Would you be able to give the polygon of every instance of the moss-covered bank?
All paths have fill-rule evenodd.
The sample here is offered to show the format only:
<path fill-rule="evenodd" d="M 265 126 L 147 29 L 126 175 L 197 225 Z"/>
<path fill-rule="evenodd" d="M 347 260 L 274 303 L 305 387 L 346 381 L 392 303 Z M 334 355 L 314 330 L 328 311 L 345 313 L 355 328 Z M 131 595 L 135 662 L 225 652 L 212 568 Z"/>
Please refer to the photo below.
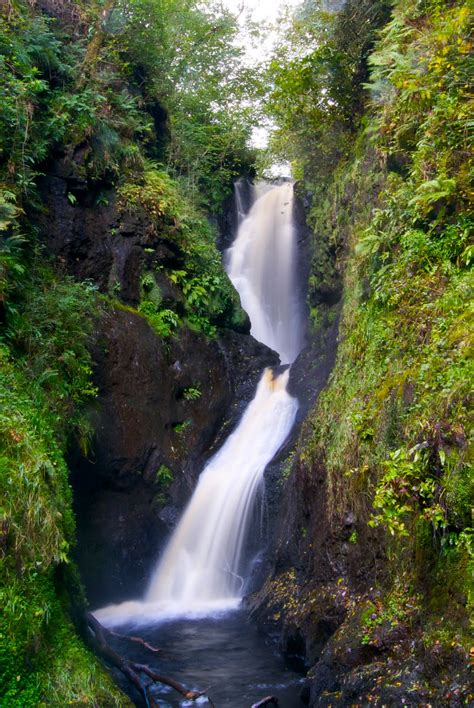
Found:
<path fill-rule="evenodd" d="M 226 351 L 215 340 L 219 326 L 247 332 L 249 325 L 221 263 L 208 213 L 218 214 L 240 169 L 249 169 L 254 158 L 245 145 L 249 129 L 247 118 L 228 113 L 221 79 L 231 64 L 236 70 L 239 51 L 231 43 L 237 27 L 230 15 L 180 0 L 163 4 L 145 2 L 15 2 L 0 3 L 0 445 L 0 606 L 0 704 L 10 706 L 63 705 L 129 705 L 80 638 L 85 599 L 74 561 L 76 534 L 68 461 L 75 454 L 91 461 L 95 430 L 86 414 L 99 404 L 92 370 L 97 366 L 97 336 L 114 317 L 117 330 L 129 317 L 146 336 L 150 352 L 168 352 L 170 339 L 180 356 L 192 358 L 183 341 L 204 351 L 209 340 L 224 361 Z M 214 391 L 202 393 L 188 366 L 182 366 L 166 390 L 173 406 L 191 417 L 212 398 Z M 213 437 L 184 418 L 171 419 L 168 432 L 184 456 L 184 440 L 202 452 L 201 437 Z M 150 497 L 162 499 L 170 484 L 170 470 L 148 458 L 155 439 L 140 451 L 150 468 Z M 190 48 L 184 63 L 177 54 L 186 45 Z M 193 428 L 180 439 L 179 426 Z M 126 326 L 117 336 L 123 342 L 127 336 Z M 225 409 L 227 389 L 218 402 Z M 158 363 L 142 357 L 150 369 Z"/>
<path fill-rule="evenodd" d="M 311 705 L 360 703 L 460 705 L 472 701 L 468 680 L 469 618 L 472 613 L 472 519 L 473 479 L 469 461 L 469 391 L 472 372 L 469 308 L 472 286 L 470 233 L 472 228 L 468 175 L 471 167 L 468 138 L 469 8 L 464 2 L 397 3 L 368 60 L 370 97 L 347 152 L 319 174 L 308 161 L 298 158 L 314 200 L 308 216 L 315 242 L 310 300 L 315 326 L 322 327 L 335 306 L 320 296 L 325 280 L 333 293 L 342 282 L 342 303 L 337 360 L 329 382 L 303 427 L 286 493 L 281 527 L 276 538 L 274 574 L 253 604 L 270 621 L 282 621 L 285 650 L 303 655 L 311 669 Z"/>

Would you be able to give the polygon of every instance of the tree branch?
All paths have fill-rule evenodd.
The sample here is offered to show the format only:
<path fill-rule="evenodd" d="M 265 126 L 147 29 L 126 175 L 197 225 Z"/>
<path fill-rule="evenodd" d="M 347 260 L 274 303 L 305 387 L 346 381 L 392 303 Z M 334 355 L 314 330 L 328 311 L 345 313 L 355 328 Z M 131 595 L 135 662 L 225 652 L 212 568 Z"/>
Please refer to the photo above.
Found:
<path fill-rule="evenodd" d="M 160 683 L 171 687 L 188 700 L 195 700 L 203 695 L 207 695 L 205 691 L 198 692 L 190 690 L 174 679 L 160 674 L 145 664 L 130 661 L 112 649 L 107 640 L 108 636 L 116 636 L 123 639 L 128 639 L 139 643 L 149 650 L 156 652 L 160 650 L 153 647 L 139 637 L 126 637 L 106 629 L 91 613 L 86 613 L 86 620 L 87 626 L 93 637 L 96 649 L 107 662 L 118 668 L 145 697 L 152 708 L 157 705 L 150 693 L 153 683 Z M 152 680 L 152 684 L 144 685 L 141 679 L 142 673 Z M 214 705 L 208 696 L 209 704 Z"/>
<path fill-rule="evenodd" d="M 140 637 L 124 635 L 107 629 L 108 635 L 127 641 L 140 644 L 149 651 L 153 653 L 160 653 L 162 649 L 154 647 Z"/>
<path fill-rule="evenodd" d="M 279 705 L 278 700 L 276 697 L 272 696 L 267 696 L 260 701 L 254 704 L 252 704 L 251 708 L 262 708 L 265 706 L 274 705 L 272 706 L 277 706 Z"/>

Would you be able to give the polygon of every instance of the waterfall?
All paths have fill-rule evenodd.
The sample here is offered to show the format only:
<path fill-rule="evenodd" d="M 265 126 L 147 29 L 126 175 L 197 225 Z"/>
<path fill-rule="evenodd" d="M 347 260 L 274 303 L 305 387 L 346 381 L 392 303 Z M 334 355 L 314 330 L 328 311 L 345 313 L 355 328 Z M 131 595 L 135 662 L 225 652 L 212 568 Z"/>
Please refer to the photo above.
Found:
<path fill-rule="evenodd" d="M 248 313 L 251 323 L 251 335 L 279 353 L 282 364 L 293 362 L 302 347 L 302 324 L 296 284 L 296 246 L 295 231 L 292 218 L 293 188 L 289 182 L 269 189 L 268 185 L 256 186 L 256 199 L 247 216 L 241 223 L 234 244 L 226 253 L 227 271 L 229 276 L 240 295 L 243 309 Z"/>
<path fill-rule="evenodd" d="M 235 430 L 208 463 L 201 474 L 194 493 L 153 574 L 144 602 L 128 602 L 102 609 L 95 613 L 99 620 L 111 625 L 132 620 L 149 621 L 155 617 L 204 614 L 237 606 L 242 598 L 245 580 L 242 576 L 242 552 L 259 485 L 262 481 L 265 468 L 285 442 L 292 428 L 299 403 L 286 391 L 290 369 L 276 376 L 267 368 L 259 381 L 255 396 L 248 406 Z M 292 222 L 292 186 L 286 183 L 275 187 L 264 185 L 255 188 L 255 200 L 247 216 L 243 219 L 241 195 L 236 185 L 236 207 L 241 216 L 236 239 L 226 255 L 228 272 L 251 319 L 252 335 L 278 352 L 283 363 L 291 363 L 300 351 L 302 342 L 301 320 L 295 295 L 295 232 Z"/>
<path fill-rule="evenodd" d="M 243 581 L 239 574 L 242 548 L 257 489 L 264 470 L 290 432 L 297 409 L 297 401 L 286 392 L 288 370 L 275 379 L 271 370 L 267 369 L 261 379 L 254 398 L 247 408 L 238 426 L 201 474 L 194 494 L 155 572 L 146 599 L 150 602 L 161 603 L 164 607 L 197 611 L 235 605 L 242 595 Z"/>

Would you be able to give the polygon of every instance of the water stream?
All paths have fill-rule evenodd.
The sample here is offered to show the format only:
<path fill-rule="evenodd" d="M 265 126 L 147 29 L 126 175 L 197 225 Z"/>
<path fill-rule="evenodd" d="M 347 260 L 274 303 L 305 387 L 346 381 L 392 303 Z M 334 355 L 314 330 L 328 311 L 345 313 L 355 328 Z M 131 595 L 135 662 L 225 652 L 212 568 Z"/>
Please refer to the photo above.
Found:
<path fill-rule="evenodd" d="M 231 647 L 237 624 L 228 616 L 229 610 L 237 610 L 245 591 L 247 571 L 243 551 L 258 490 L 266 467 L 287 439 L 295 419 L 299 403 L 287 391 L 289 368 L 277 375 L 269 368 L 263 373 L 255 394 L 234 431 L 207 464 L 200 476 L 195 491 L 162 556 L 152 574 L 150 583 L 143 600 L 126 602 L 97 610 L 94 615 L 106 626 L 139 624 L 143 627 L 172 622 L 177 636 L 198 634 L 203 621 L 213 628 L 213 636 L 222 637 L 223 626 L 229 626 L 229 657 L 223 660 L 221 655 L 215 657 L 216 667 L 227 666 L 227 672 L 236 660 Z M 286 365 L 292 363 L 302 347 L 302 324 L 295 280 L 296 242 L 292 218 L 293 185 L 285 183 L 277 186 L 262 185 L 254 189 L 254 201 L 248 213 L 244 216 L 240 185 L 236 184 L 236 207 L 239 225 L 235 241 L 225 256 L 227 271 L 240 295 L 242 304 L 250 316 L 253 336 L 279 353 L 281 362 Z M 240 622 L 242 636 L 237 642 L 237 652 L 247 668 L 255 676 L 252 660 L 244 659 L 244 647 L 252 632 Z M 212 654 L 209 638 L 205 636 L 201 648 Z M 271 650 L 266 656 L 272 667 L 278 660 Z M 231 702 L 222 702 L 218 705 L 239 706 Z M 214 624 L 218 615 L 220 624 Z M 294 687 L 296 679 L 288 684 Z M 272 674 L 268 666 L 265 673 Z"/>
<path fill-rule="evenodd" d="M 267 369 L 261 379 L 254 398 L 247 408 L 238 426 L 201 474 L 194 494 L 155 572 L 146 597 L 147 601 L 161 604 L 167 611 L 193 613 L 237 606 L 242 596 L 245 584 L 241 564 L 242 549 L 258 486 L 266 467 L 290 432 L 296 415 L 297 403 L 286 391 L 288 371 L 275 379 L 271 370 Z"/>
<path fill-rule="evenodd" d="M 250 317 L 251 333 L 254 337 L 279 353 L 281 364 L 292 364 L 302 347 L 302 331 L 301 308 L 297 297 L 296 274 L 296 235 L 292 217 L 293 187 L 289 182 L 273 187 L 263 184 L 254 188 L 256 198 L 247 216 L 241 221 L 235 241 L 226 254 L 227 272 L 240 296 L 242 305 Z M 237 205 L 243 203 L 238 194 L 242 186 L 236 183 Z M 237 210 L 240 215 L 241 209 L 238 205 Z"/>
<path fill-rule="evenodd" d="M 283 660 L 274 641 L 263 633 L 248 619 L 245 610 L 235 610 L 224 615 L 195 619 L 181 618 L 139 628 L 139 635 L 153 645 L 164 648 L 159 660 L 160 673 L 178 678 L 181 683 L 194 690 L 207 690 L 217 708 L 249 708 L 255 702 L 269 695 L 277 695 L 280 708 L 304 708 L 299 698 L 304 678 Z M 153 696 L 160 708 L 209 708 L 209 703 L 204 697 L 196 702 L 183 700 L 172 688 L 158 684 L 153 690 Z M 118 651 L 139 663 L 150 663 L 150 655 L 139 645 L 135 646 L 116 639 L 111 642 Z M 130 691 L 130 684 L 118 671 L 116 678 L 126 692 Z M 144 703 L 140 703 L 138 694 L 131 695 L 144 708 Z M 137 633 L 136 627 L 130 626 L 130 634 Z M 120 631 L 127 633 L 128 627 L 122 627 Z"/>

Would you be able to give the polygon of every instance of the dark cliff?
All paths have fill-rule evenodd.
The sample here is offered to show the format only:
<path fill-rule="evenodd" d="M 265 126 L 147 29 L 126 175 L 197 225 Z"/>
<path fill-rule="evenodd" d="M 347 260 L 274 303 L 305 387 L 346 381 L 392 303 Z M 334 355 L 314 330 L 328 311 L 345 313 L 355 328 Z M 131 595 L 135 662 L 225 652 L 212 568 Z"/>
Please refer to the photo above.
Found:
<path fill-rule="evenodd" d="M 184 315 L 184 295 L 168 274 L 184 267 L 186 258 L 167 227 L 160 230 L 144 210 L 134 214 L 119 212 L 115 190 L 107 190 L 103 205 L 96 206 L 96 192 L 90 190 L 87 181 L 78 177 L 78 162 L 61 158 L 41 184 L 46 209 L 43 223 L 46 243 L 64 271 L 79 279 L 92 281 L 105 294 L 113 293 L 116 303 L 106 307 L 96 327 L 93 350 L 94 383 L 99 393 L 87 414 L 92 426 L 91 446 L 84 457 L 79 448 L 69 451 L 78 535 L 76 556 L 89 600 L 94 607 L 142 595 L 156 558 L 193 489 L 199 473 L 217 437 L 221 443 L 237 421 L 244 404 L 250 400 L 263 367 L 278 364 L 278 356 L 243 332 L 222 328 L 211 338 L 182 324 L 169 338 L 159 337 L 145 315 L 135 309 L 144 297 L 143 273 L 153 273 L 153 289 L 159 293 L 160 306 Z M 224 315 L 221 321 L 232 325 L 232 315 Z M 72 205 L 67 195 L 72 193 L 78 196 Z"/>

